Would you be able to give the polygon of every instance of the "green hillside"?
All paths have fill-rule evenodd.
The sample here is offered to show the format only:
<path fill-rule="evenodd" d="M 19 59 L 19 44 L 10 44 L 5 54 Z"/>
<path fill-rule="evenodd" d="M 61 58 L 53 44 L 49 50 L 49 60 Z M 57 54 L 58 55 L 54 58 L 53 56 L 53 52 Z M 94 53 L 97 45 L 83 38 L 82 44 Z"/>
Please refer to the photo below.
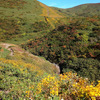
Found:
<path fill-rule="evenodd" d="M 31 1 L 27 0 L 5 0 L 7 1 L 1 0 L 0 3 L 1 4 L 0 8 L 1 12 L 0 17 L 14 19 L 12 18 L 16 19 L 20 19 L 21 18 L 26 20 L 30 23 L 31 22 L 37 21 L 37 18 L 38 20 L 40 16 L 38 16 L 42 13 L 41 9 L 40 11 L 41 7 L 39 4 L 40 3 L 35 0 L 29 0 Z"/>
<path fill-rule="evenodd" d="M 100 16 L 100 3 L 93 3 L 89 4 L 85 4 L 73 7 L 74 8 L 63 9 L 57 8 L 53 8 L 56 9 L 60 12 L 65 14 L 67 16 L 74 16 L 72 17 L 77 16 L 83 17 L 81 16 L 85 17 L 96 16 Z"/>
<path fill-rule="evenodd" d="M 6 39 L 7 39 L 7 40 L 12 38 L 15 37 L 19 36 L 20 37 L 21 35 L 35 32 L 39 31 L 44 30 L 55 28 L 56 23 L 57 25 L 58 20 L 64 17 L 63 15 L 62 15 L 57 11 L 41 3 L 36 0 L 8 0 L 4 1 L 6 0 L 1 0 L 0 3 L 1 4 L 0 9 L 0 32 L 1 38 L 0 36 L 0 41 L 2 41 Z"/>
<path fill-rule="evenodd" d="M 53 64 L 46 60 L 42 57 L 39 57 L 31 54 L 23 49 L 17 45 L 5 43 L 0 43 L 0 99 L 10 100 L 14 100 L 15 97 L 16 100 L 21 99 L 27 94 L 24 92 L 28 90 L 30 86 L 32 86 L 37 83 L 45 76 L 51 74 L 49 75 L 54 75 L 59 74 L 59 67 L 57 70 L 57 67 Z M 11 96 L 12 94 L 14 97 Z M 27 97 L 28 96 L 24 97 L 27 98 Z"/>
<path fill-rule="evenodd" d="M 21 61 L 23 63 L 30 63 L 35 66 L 40 67 L 39 69 L 43 71 L 44 72 L 48 72 L 46 73 L 53 74 L 54 72 L 56 73 L 60 73 L 58 72 L 60 71 L 57 72 L 57 70 L 55 71 L 55 70 L 56 68 L 54 64 L 50 63 L 50 62 L 45 60 L 45 58 L 41 57 L 40 57 L 33 55 L 27 51 L 26 51 L 17 45 L 6 43 L 0 43 L 0 50 L 1 50 L 0 54 L 0 58 L 4 58 L 6 61 L 6 59 L 11 60 L 17 63 L 19 61 L 20 62 Z"/>
<path fill-rule="evenodd" d="M 11 18 L 9 19 L 13 18 L 16 19 L 20 19 L 20 18 L 25 20 L 29 22 L 27 23 L 31 23 L 42 20 L 46 20 L 44 18 L 44 16 L 47 17 L 57 18 L 64 17 L 62 16 L 59 14 L 58 14 L 56 10 L 54 10 L 51 8 L 47 6 L 36 0 L 29 0 L 31 1 L 27 0 L 8 0 L 4 1 L 6 0 L 1 0 L 0 3 L 1 4 L 0 7 L 1 13 L 0 11 L 1 15 L 0 13 L 0 18 Z"/>

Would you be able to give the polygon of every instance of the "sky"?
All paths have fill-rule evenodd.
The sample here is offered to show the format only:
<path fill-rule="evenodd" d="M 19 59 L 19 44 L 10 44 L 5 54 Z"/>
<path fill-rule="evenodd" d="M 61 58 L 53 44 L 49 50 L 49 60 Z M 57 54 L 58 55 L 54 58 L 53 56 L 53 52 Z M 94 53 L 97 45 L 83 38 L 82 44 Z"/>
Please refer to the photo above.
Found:
<path fill-rule="evenodd" d="M 70 8 L 81 4 L 92 3 L 100 3 L 100 0 L 37 0 L 49 6 L 51 6 L 61 8 Z"/>

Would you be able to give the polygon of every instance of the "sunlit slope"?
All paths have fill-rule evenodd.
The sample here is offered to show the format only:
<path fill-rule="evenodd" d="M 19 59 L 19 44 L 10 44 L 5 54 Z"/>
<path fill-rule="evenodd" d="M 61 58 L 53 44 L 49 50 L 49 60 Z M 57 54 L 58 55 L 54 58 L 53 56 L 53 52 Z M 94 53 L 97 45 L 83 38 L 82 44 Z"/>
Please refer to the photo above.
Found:
<path fill-rule="evenodd" d="M 66 9 L 54 8 L 55 9 L 62 13 L 66 14 L 66 16 L 83 16 L 87 17 L 94 16 L 100 16 L 100 3 L 92 3 L 88 4 L 83 4 L 78 6 L 74 6 L 76 7 Z"/>
<path fill-rule="evenodd" d="M 5 0 L 7 1 L 1 0 L 0 3 L 1 4 L 0 7 L 1 12 L 0 17 L 13 18 L 17 18 L 15 19 L 21 18 L 28 21 L 29 22 L 33 22 L 39 20 L 40 16 L 38 16 L 42 14 L 41 7 L 39 4 L 39 2 L 35 0 Z"/>
<path fill-rule="evenodd" d="M 41 20 L 45 19 L 44 18 L 43 16 L 52 17 L 58 18 L 59 17 L 63 17 L 63 16 L 58 14 L 56 10 L 54 10 L 51 8 L 41 3 L 36 0 L 9 0 L 3 1 L 5 0 L 0 0 L 0 12 L 1 10 L 0 15 L 0 17 L 4 17 L 5 19 L 5 17 L 10 18 L 17 18 L 15 19 L 21 18 L 28 21 L 29 22 L 33 22 Z"/>
<path fill-rule="evenodd" d="M 56 10 L 52 9 L 52 8 L 45 5 L 36 0 L 0 0 L 0 34 L 1 38 L 0 36 L 0 41 L 4 41 L 5 39 L 7 40 L 12 38 L 13 37 L 15 38 L 16 36 L 15 35 L 19 36 L 20 35 L 25 33 L 29 34 L 27 33 L 33 33 L 36 28 L 40 29 L 41 27 L 41 31 L 44 30 L 49 30 L 51 28 L 55 28 L 55 25 L 59 22 L 57 21 L 64 17 L 63 14 L 60 13 Z"/>
<path fill-rule="evenodd" d="M 37 71 L 39 70 L 44 73 L 44 72 L 52 74 L 55 73 L 59 73 L 59 72 L 54 64 L 51 63 L 43 58 L 33 55 L 30 53 L 24 50 L 18 46 L 13 44 L 4 43 L 0 43 L 0 57 L 2 62 L 8 64 L 10 63 L 14 65 L 14 62 L 17 68 L 17 65 L 21 65 L 25 67 L 24 65 L 31 67 L 32 69 Z"/>
<path fill-rule="evenodd" d="M 52 8 L 47 6 L 40 2 L 40 4 L 43 8 L 42 7 L 42 12 L 41 16 L 43 16 L 55 18 L 61 18 L 65 16 L 58 14 L 56 10 L 52 9 Z"/>
<path fill-rule="evenodd" d="M 40 2 L 40 4 L 42 8 L 42 14 L 39 16 L 43 16 L 46 22 L 50 24 L 53 29 L 55 28 L 55 24 L 56 24 L 59 22 L 57 21 L 62 19 L 60 18 L 64 18 L 64 17 L 63 13 L 61 13 L 54 9 L 51 8 L 53 7 L 49 7 L 44 4 Z"/>

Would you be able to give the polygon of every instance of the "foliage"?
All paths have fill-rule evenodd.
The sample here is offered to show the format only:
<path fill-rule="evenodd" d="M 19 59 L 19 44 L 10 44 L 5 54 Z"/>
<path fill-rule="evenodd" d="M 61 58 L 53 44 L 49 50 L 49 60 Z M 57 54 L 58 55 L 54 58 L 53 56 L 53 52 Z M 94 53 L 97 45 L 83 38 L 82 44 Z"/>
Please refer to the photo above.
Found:
<path fill-rule="evenodd" d="M 49 9 L 49 14 L 50 12 L 51 16 L 52 17 L 48 16 L 52 21 L 47 21 L 45 17 L 46 16 L 41 16 L 41 14 L 43 14 L 42 4 L 36 0 L 29 0 L 31 1 L 25 0 L 1 0 L 0 3 L 1 4 L 0 9 L 1 12 L 0 13 L 0 41 L 3 41 L 11 39 L 18 37 L 20 37 L 20 34 L 27 33 L 27 34 L 29 33 L 33 33 L 35 31 L 45 30 L 49 29 L 50 26 L 51 28 L 55 27 L 55 23 L 53 23 L 53 19 L 51 18 L 55 18 L 55 20 L 57 20 L 58 16 L 62 18 L 64 16 L 59 15 L 56 10 L 53 9 L 49 7 L 45 8 L 47 15 L 47 9 Z"/>
<path fill-rule="evenodd" d="M 74 70 L 72 71 L 77 72 L 77 74 L 82 76 L 83 77 L 87 77 L 90 81 L 94 80 L 96 83 L 98 79 L 99 81 L 100 79 L 99 75 L 100 77 L 100 69 L 99 71 L 100 67 L 100 64 L 98 60 L 90 59 L 79 58 L 75 58 L 73 59 L 68 61 L 66 67 L 62 70 L 65 72 L 69 70 Z"/>
<path fill-rule="evenodd" d="M 7 58 L 7 57 L 9 54 L 10 53 L 7 49 L 0 47 L 0 58 Z"/>
<path fill-rule="evenodd" d="M 99 40 L 97 36 L 97 34 L 95 37 L 91 37 L 91 35 L 89 35 L 89 33 L 86 33 L 80 34 L 80 30 L 79 32 L 78 29 L 81 29 L 76 27 L 80 27 L 81 24 L 75 25 L 77 24 L 73 24 L 74 22 L 68 25 L 60 25 L 58 26 L 52 31 L 46 35 L 45 36 L 28 41 L 26 44 L 22 44 L 22 47 L 26 49 L 30 50 L 30 52 L 36 55 L 45 57 L 48 60 L 55 63 L 59 64 L 61 69 L 62 70 L 66 68 L 69 69 L 76 71 L 78 70 L 74 69 L 74 63 L 77 68 L 78 66 L 79 75 L 83 76 L 85 75 L 90 79 L 95 81 L 99 79 L 99 77 L 98 77 L 100 72 L 98 72 L 100 65 L 100 63 L 96 60 L 94 59 L 98 59 L 99 61 L 99 52 L 100 54 L 99 45 Z M 90 72 L 84 70 L 88 70 L 91 68 L 89 67 L 93 68 L 91 69 L 92 73 L 90 75 Z M 77 61 L 79 62 L 75 63 L 73 59 L 75 59 L 78 58 Z M 70 64 L 70 61 L 72 61 L 73 65 L 71 68 Z M 80 67 L 85 66 L 85 69 L 84 69 Z M 76 23 L 78 23 L 77 19 L 75 22 Z M 92 39 L 95 38 L 95 39 L 93 42 Z M 97 71 L 98 75 L 95 74 Z M 93 63 L 90 65 L 90 62 Z M 93 64 L 94 61 L 96 63 L 94 64 Z M 88 59 L 88 61 L 84 59 Z M 94 67 L 96 68 L 94 71 Z M 91 34 L 95 34 L 93 33 L 91 33 Z M 91 59 L 88 58 L 93 58 Z M 94 32 L 93 30 L 92 32 Z M 83 59 L 81 59 L 82 57 Z M 87 74 L 84 74 L 85 73 Z"/>
<path fill-rule="evenodd" d="M 0 1 L 1 7 L 3 7 L 7 8 L 5 7 L 10 8 L 14 8 L 21 9 L 22 8 L 22 4 L 23 6 L 26 2 L 23 0 L 8 0 L 4 1 L 6 0 L 2 0 Z"/>
<path fill-rule="evenodd" d="M 57 11 L 57 10 L 52 9 L 52 8 L 45 5 L 41 3 L 40 4 L 42 7 L 42 12 L 41 16 L 49 17 L 54 18 L 61 18 L 65 16 L 62 16 L 62 14 L 58 12 Z"/>
<path fill-rule="evenodd" d="M 1 58 L 0 61 L 0 85 L 1 83 L 0 88 L 0 98 L 3 99 L 10 99 L 10 100 L 14 99 L 18 100 L 19 99 L 24 99 L 25 97 L 25 93 L 26 95 L 25 90 L 26 92 L 29 88 L 31 84 L 32 85 L 33 82 L 38 82 L 41 78 L 39 76 L 43 75 L 43 71 L 41 71 L 39 67 L 26 63 L 25 63 L 21 61 L 12 60 L 8 60 Z"/>
<path fill-rule="evenodd" d="M 100 86 L 100 82 L 98 81 L 99 82 L 98 85 L 94 86 L 92 85 L 94 84 L 89 85 L 88 80 L 89 79 L 84 79 L 80 77 L 78 77 L 76 73 L 69 72 L 65 73 L 63 75 L 61 74 L 60 73 L 59 77 L 57 77 L 49 75 L 41 80 L 37 85 L 36 92 L 36 94 L 34 94 L 34 91 L 32 95 L 33 95 L 33 99 L 35 95 L 38 95 L 42 97 L 43 96 L 43 97 L 48 99 L 49 98 L 55 99 L 53 98 L 58 97 L 60 97 L 56 100 L 61 99 L 65 99 L 63 100 L 70 99 L 79 99 L 83 100 L 85 99 L 89 99 L 91 98 L 93 100 L 93 97 L 96 100 L 96 98 L 100 96 L 100 91 L 99 93 Z M 30 91 L 27 92 L 30 93 L 31 93 L 31 89 Z M 30 95 L 27 96 L 30 97 Z M 43 93 L 44 95 L 42 95 Z"/>
<path fill-rule="evenodd" d="M 0 51 L 0 58 L 3 58 L 11 60 L 15 60 L 15 62 L 16 64 L 18 60 L 19 61 L 26 63 L 30 63 L 35 66 L 38 66 L 40 69 L 45 71 L 50 74 L 57 73 L 57 71 L 54 64 L 51 63 L 42 57 L 40 57 L 33 55 L 26 51 L 21 48 L 17 45 L 5 43 L 0 43 L 1 50 Z"/>
<path fill-rule="evenodd" d="M 43 72 L 44 71 L 40 70 L 38 66 L 30 65 L 32 64 L 25 63 L 21 61 L 9 60 L 1 58 L 0 61 L 0 84 L 1 82 L 0 89 L 0 98 L 3 99 L 11 99 L 9 100 L 17 99 L 15 100 L 24 99 L 32 99 L 32 100 L 49 99 L 57 100 L 62 99 L 66 100 L 67 99 L 79 99 L 83 100 L 86 99 L 90 99 L 95 100 L 100 97 L 100 90 L 99 92 L 100 87 L 100 83 L 98 80 L 98 84 L 95 86 L 92 82 L 91 85 L 86 77 L 85 79 L 83 78 L 76 75 L 78 74 L 70 72 L 66 72 L 65 74 L 61 74 L 57 76 L 48 74 Z"/>
<path fill-rule="evenodd" d="M 49 24 L 42 21 L 38 22 L 36 22 L 33 24 L 31 26 L 34 32 L 40 32 L 38 31 L 46 30 L 50 28 L 50 25 Z"/>

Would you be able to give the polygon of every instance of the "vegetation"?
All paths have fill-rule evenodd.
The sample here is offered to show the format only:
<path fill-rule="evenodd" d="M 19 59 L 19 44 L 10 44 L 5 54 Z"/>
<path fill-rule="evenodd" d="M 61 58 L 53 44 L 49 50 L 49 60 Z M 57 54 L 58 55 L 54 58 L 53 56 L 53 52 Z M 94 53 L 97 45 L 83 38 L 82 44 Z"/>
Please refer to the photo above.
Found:
<path fill-rule="evenodd" d="M 68 70 L 71 70 L 78 73 L 78 75 L 84 76 L 89 78 L 91 81 L 95 81 L 99 80 L 100 71 L 99 70 L 100 66 L 99 59 L 100 50 L 99 49 L 100 42 L 99 44 L 98 30 L 92 25 L 94 24 L 87 21 L 89 20 L 81 19 L 78 21 L 76 18 L 71 24 L 67 25 L 61 25 L 57 27 L 52 31 L 48 33 L 48 34 L 41 38 L 41 37 L 33 39 L 34 40 L 29 40 L 26 44 L 22 44 L 22 47 L 26 49 L 30 50 L 30 52 L 36 55 L 45 57 L 45 58 L 51 62 L 56 63 L 60 65 L 61 70 L 65 71 L 64 72 Z M 86 24 L 84 25 L 84 21 L 88 23 L 87 24 L 91 24 L 88 28 Z M 83 24 L 79 24 L 81 20 L 83 20 Z M 89 32 L 84 34 L 84 30 L 86 30 L 85 32 Z M 97 30 L 97 34 L 96 31 L 96 29 Z M 98 75 L 96 74 L 97 72 L 98 74 Z M 95 28 L 92 28 L 93 27 Z"/>
<path fill-rule="evenodd" d="M 64 99 L 80 99 L 82 100 L 87 99 L 98 100 L 98 99 L 100 95 L 100 83 L 98 80 L 98 85 L 94 86 L 92 82 L 91 85 L 88 80 L 89 79 L 84 79 L 78 76 L 77 75 L 76 73 L 68 72 L 64 74 L 60 74 L 59 76 L 51 75 L 47 73 L 45 73 L 36 66 L 34 66 L 30 64 L 19 61 L 3 59 L 4 58 L 0 59 L 0 84 L 1 82 L 0 89 L 0 98 L 3 99 L 13 100 L 16 99 L 16 100 L 21 99 L 30 99 L 34 100 L 34 99 L 38 100 L 45 99 L 51 99 L 55 100 Z"/>
<path fill-rule="evenodd" d="M 37 99 L 35 100 L 44 99 L 55 99 L 53 100 L 66 99 L 92 99 L 92 100 L 96 99 L 98 100 L 100 93 L 99 88 L 100 90 L 100 83 L 98 80 L 98 85 L 95 86 L 92 82 L 91 85 L 86 77 L 85 79 L 83 78 L 76 75 L 78 74 L 70 72 L 66 72 L 65 74 L 60 74 L 59 76 L 54 74 L 53 73 L 49 74 L 43 70 L 39 69 L 42 68 L 29 63 L 26 63 L 20 60 L 11 60 L 6 58 L 0 58 L 0 96 L 1 99 L 7 99 L 12 100 L 17 99 L 15 100 L 22 99 L 29 99 L 31 98 L 32 100 Z"/>
<path fill-rule="evenodd" d="M 0 68 L 0 100 L 59 100 L 100 100 L 100 4 L 88 4 L 80 5 L 76 7 L 68 9 L 64 9 L 49 7 L 36 0 L 1 0 L 0 3 L 1 4 L 0 9 Z"/>
<path fill-rule="evenodd" d="M 91 3 L 89 4 L 84 4 L 76 6 L 72 8 L 65 9 L 57 8 L 53 8 L 55 9 L 59 11 L 59 12 L 64 14 L 69 17 L 70 16 L 76 17 L 74 16 L 83 17 L 87 17 L 96 16 L 100 16 L 100 3 Z"/>
<path fill-rule="evenodd" d="M 60 19 L 64 17 L 57 13 L 59 13 L 59 12 L 41 3 L 36 0 L 29 0 L 31 1 L 25 0 L 1 0 L 0 3 L 1 4 L 0 8 L 1 12 L 0 13 L 0 41 L 4 41 L 10 39 L 12 39 L 18 37 L 18 39 L 21 35 L 22 34 L 26 33 L 27 34 L 32 33 L 38 31 L 47 30 L 47 29 L 49 30 L 53 28 L 55 28 L 56 22 L 58 21 L 58 17 Z M 44 10 L 46 11 L 43 11 Z"/>

